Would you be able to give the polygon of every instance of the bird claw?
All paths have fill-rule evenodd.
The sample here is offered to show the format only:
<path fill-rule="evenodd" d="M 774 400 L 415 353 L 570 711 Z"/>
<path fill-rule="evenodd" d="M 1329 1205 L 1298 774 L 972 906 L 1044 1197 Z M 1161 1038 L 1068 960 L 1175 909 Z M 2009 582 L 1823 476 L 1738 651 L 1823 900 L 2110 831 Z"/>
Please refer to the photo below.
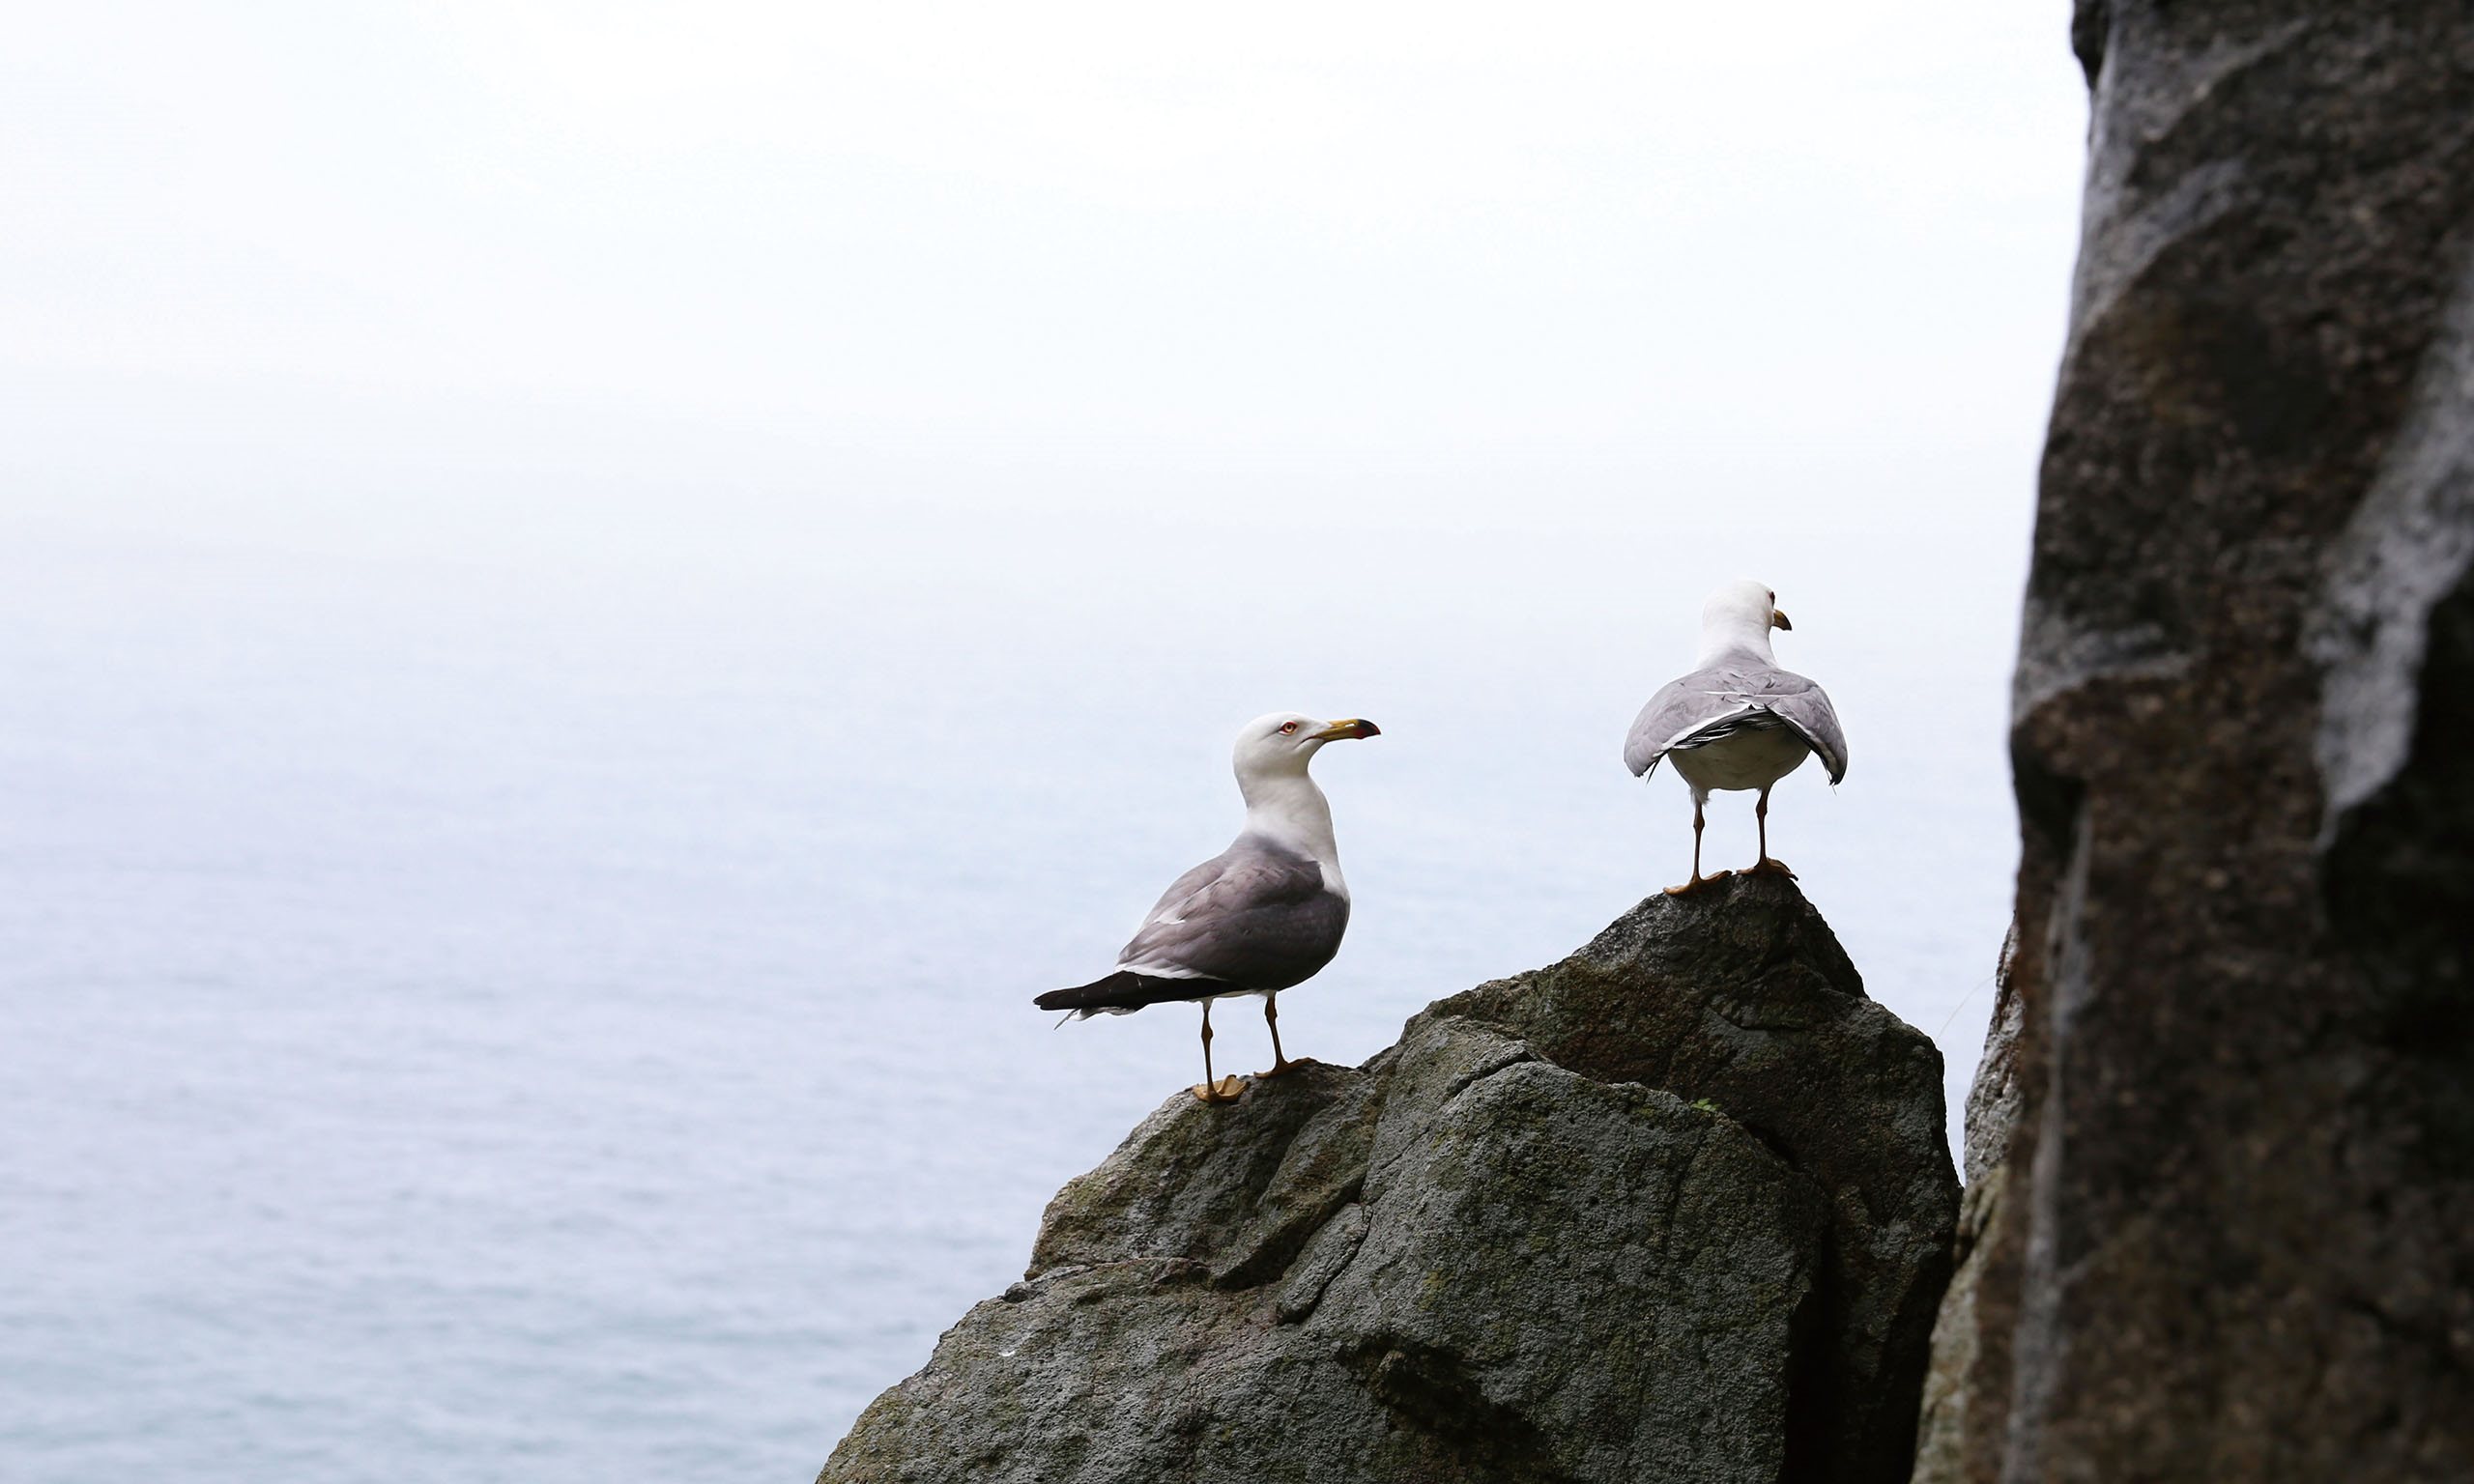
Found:
<path fill-rule="evenodd" d="M 1252 1074 L 1258 1080 L 1286 1074 L 1298 1069 L 1303 1063 L 1288 1060 L 1283 1057 L 1277 1060 L 1273 1068 Z"/>
<path fill-rule="evenodd" d="M 1215 1083 L 1194 1085 L 1190 1090 L 1198 1101 L 1209 1103 L 1227 1103 L 1237 1101 L 1245 1089 L 1244 1080 L 1234 1074 L 1228 1074 Z"/>
<path fill-rule="evenodd" d="M 1782 862 L 1765 856 L 1753 867 L 1748 869 L 1746 873 L 1753 875 L 1775 875 L 1792 881 L 1798 879 L 1797 874 Z"/>
<path fill-rule="evenodd" d="M 1722 870 L 1707 875 L 1697 875 L 1684 883 L 1664 889 L 1664 895 L 1679 897 L 1688 895 L 1705 886 L 1729 877 L 1734 873 L 1731 870 Z"/>

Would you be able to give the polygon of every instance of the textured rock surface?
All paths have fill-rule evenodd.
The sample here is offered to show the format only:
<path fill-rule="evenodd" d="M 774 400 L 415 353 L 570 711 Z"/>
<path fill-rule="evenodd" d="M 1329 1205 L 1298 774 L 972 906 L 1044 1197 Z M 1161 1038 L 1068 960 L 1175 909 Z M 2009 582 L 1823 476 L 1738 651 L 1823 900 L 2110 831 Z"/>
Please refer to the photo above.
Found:
<path fill-rule="evenodd" d="M 2460 0 L 2326 6 L 2291 0 L 2082 0 L 2072 33 L 2095 91 L 2085 229 L 2070 331 L 2044 466 L 2011 738 L 2023 819 L 2015 1124 L 2000 1192 L 1970 1207 L 1981 1232 L 1968 1324 L 1944 1327 L 1944 1358 L 1973 1375 L 1955 1429 L 1928 1438 L 1927 1477 L 1974 1480 L 2425 1480 L 2474 1478 L 2474 11 Z"/>
<path fill-rule="evenodd" d="M 1933 1337 L 1931 1366 L 1924 1384 L 1913 1477 L 1917 1484 L 1952 1484 L 1965 1477 L 1965 1452 L 1971 1429 L 1971 1408 L 1977 1397 L 2001 1398 L 2007 1394 L 2006 1349 L 1979 1347 L 1980 1302 L 1988 1293 L 1984 1275 L 2001 1250 L 1983 1239 L 2000 1219 L 2009 1184 L 2005 1156 L 2021 1106 L 2016 1056 L 2025 1017 L 2015 979 L 2019 937 L 2014 925 L 2002 947 L 1995 978 L 1995 1001 L 1981 1058 L 1967 1105 L 1964 1162 L 1966 1185 L 1953 1250 L 1955 1269 L 1942 1299 Z"/>
<path fill-rule="evenodd" d="M 1654 897 L 1566 962 L 1435 1004 L 1365 1069 L 1309 1068 L 1216 1109 L 1177 1095 L 1050 1204 L 1025 1282 L 975 1308 L 944 1337 L 927 1368 L 872 1404 L 823 1470 L 831 1480 L 1124 1481 L 1236 1477 L 1261 1480 L 1828 1481 L 1903 1477 L 1931 1305 L 1944 1271 L 1957 1189 L 1943 1142 L 1939 1062 L 1928 1041 L 1873 1004 L 1817 914 L 1785 882 L 1734 880 L 1687 901 Z M 1876 1399 L 1904 1384 L 1907 1410 Z"/>
<path fill-rule="evenodd" d="M 1994 979 L 1995 1001 L 1977 1069 L 1965 1108 L 1963 1180 L 1971 1186 L 1994 1172 L 2002 1164 L 2017 1119 L 2021 1099 L 2017 1063 L 2018 1042 L 2024 1027 L 2024 1008 L 2018 993 L 2014 971 L 2018 948 L 2018 933 L 2015 922 L 2002 946 Z"/>
<path fill-rule="evenodd" d="M 1959 1205 L 1940 1094 L 1941 1057 L 1929 1040 L 1864 996 L 1859 977 L 1820 917 L 1798 893 L 1766 880 L 1735 881 L 1729 911 L 1686 925 L 1663 899 L 1616 923 L 1570 959 L 1440 1002 L 1429 1013 L 1465 1014 L 1516 1025 L 1542 1056 L 1603 1081 L 1638 1081 L 1711 1102 L 1757 1133 L 1830 1194 L 1828 1241 L 1791 1447 L 1794 1478 L 1898 1481 L 1907 1476 L 1936 1306 L 1949 1274 L 1948 1243 Z"/>

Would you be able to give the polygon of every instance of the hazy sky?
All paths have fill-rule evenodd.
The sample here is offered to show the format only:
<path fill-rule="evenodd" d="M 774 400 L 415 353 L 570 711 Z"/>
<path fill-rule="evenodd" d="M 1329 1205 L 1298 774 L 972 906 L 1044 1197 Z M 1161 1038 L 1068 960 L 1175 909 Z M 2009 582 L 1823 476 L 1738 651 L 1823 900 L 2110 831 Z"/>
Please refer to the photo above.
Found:
<path fill-rule="evenodd" d="M 1852 742 L 1844 788 L 1806 769 L 1781 786 L 1770 834 L 1886 1006 L 1940 1041 L 1954 1106 L 1974 1066 L 2017 854 L 2002 731 L 2037 460 L 2067 299 L 2086 105 L 2064 5 L 1148 6 L 95 3 L 16 8 L 0 59 L 0 995 L 22 1025 L 0 1232 L 46 1280 L 0 1318 L 0 1380 L 45 1400 L 14 1440 L 56 1479 L 163 1470 L 240 1480 L 312 1455 L 322 1478 L 473 1479 L 524 1439 L 556 1477 L 606 1477 L 676 1443 L 680 1480 L 814 1468 L 844 1421 L 1019 1266 L 1046 1196 L 1196 1071 L 1184 1008 L 1052 1032 L 1029 997 L 1099 975 L 1158 889 L 1235 829 L 1227 737 L 1270 708 L 1372 716 L 1386 734 L 1323 761 L 1357 899 L 1341 958 L 1280 1007 L 1290 1052 L 1356 1062 L 1427 1000 L 1555 957 L 1686 867 L 1690 805 L 1671 776 L 1634 784 L 1617 758 L 1633 709 L 1689 660 L 1703 594 L 1737 575 L 1768 581 L 1797 622 L 1780 659 L 1828 685 Z M 1750 800 L 1727 794 L 1711 818 L 1712 865 L 1749 858 Z M 1260 1026 L 1228 1018 L 1230 1065 L 1252 1065 Z"/>
<path fill-rule="evenodd" d="M 538 687 L 709 637 L 707 674 L 745 672 L 750 688 L 954 703 L 996 656 L 1046 727 L 1140 713 L 1121 758 L 1068 749 L 1020 715 L 988 722 L 1030 778 L 1109 788 L 1170 747 L 1196 758 L 1197 801 L 1218 799 L 1222 738 L 1262 709 L 1394 710 L 1487 765 L 1592 789 L 1632 706 L 1688 657 L 1701 595 L 1734 575 L 1766 580 L 1801 622 L 1785 659 L 1833 685 L 1856 758 L 1837 848 L 1913 899 L 1856 936 L 1964 898 L 1956 937 L 1997 939 L 2002 879 L 1935 842 L 1962 830 L 1999 860 L 2014 841 L 2001 735 L 2038 450 L 2064 317 L 2086 106 L 2061 7 L 1261 6 L 1207 16 L 1167 7 L 448 4 L 49 6 L 18 17 L 1 59 L 0 616 L 20 658 L 73 681 L 140 655 L 167 675 L 231 662 L 261 677 L 271 759 L 315 752 L 279 725 L 317 700 L 305 677 L 341 663 L 384 704 L 414 637 L 456 645 Z M 956 762 L 910 736 L 888 763 L 950 790 Z M 1490 702 L 1515 690 L 1539 715 L 1505 758 Z M 18 728 L 78 755 L 67 702 Z M 1961 1086 L 1975 1044 L 1964 1016 L 1943 1042 Z M 1455 662 L 1484 652 L 1517 683 Z"/>
<path fill-rule="evenodd" d="M 1994 506 L 2008 547 L 1953 554 L 2014 563 L 2065 298 L 2083 104 L 2058 6 L 1255 6 L 1207 15 L 1168 7 L 714 4 L 134 5 L 104 2 L 17 15 L 0 72 L 0 340 L 11 500 L 88 523 L 210 528 L 255 511 L 298 531 L 312 513 L 478 498 L 497 512 L 610 495 L 609 476 L 746 493 L 1151 504 L 1180 496 L 1158 466 L 1277 469 L 1258 495 L 1344 510 L 1464 500 L 1510 520 L 1640 497 L 1646 484 L 1817 500 L 1837 483 L 1918 518 L 1937 508 Z"/>
<path fill-rule="evenodd" d="M 1862 805 L 1830 835 L 1850 872 L 1909 897 L 1846 928 L 1859 940 L 1965 900 L 1942 932 L 1990 962 L 2013 836 L 2001 738 L 2036 461 L 2066 301 L 2085 103 L 2061 12 L 1945 0 L 1885 8 L 1259 6 L 1210 17 L 1156 7 L 469 4 L 44 7 L 20 18 L 1 60 L 0 611 L 18 655 L 54 679 L 245 665 L 268 699 L 244 716 L 275 764 L 322 745 L 287 729 L 339 664 L 383 706 L 417 640 L 487 657 L 513 688 L 553 686 L 710 640 L 710 664 L 676 671 L 675 706 L 704 678 L 962 709 L 990 663 L 1027 688 L 963 761 L 905 736 L 887 765 L 947 792 L 1001 746 L 1035 786 L 1117 787 L 1173 746 L 1213 801 L 1228 729 L 1270 707 L 1400 714 L 1478 767 L 1594 791 L 1630 708 L 1688 658 L 1701 595 L 1734 575 L 1768 581 L 1802 622 L 1785 659 L 1838 688 Z M 1058 745 L 1080 717 L 1137 715 L 1119 756 Z M 18 733 L 86 756 L 68 700 Z M 1955 1089 L 1972 1062 L 1972 1014 L 1945 1032 Z M 1489 732 L 1511 693 L 1535 713 L 1515 747 Z M 1929 1020 L 1963 971 L 1947 968 L 1905 1010 Z M 418 765 L 379 749 L 349 760 L 371 779 Z M 934 921 L 938 873 L 920 865 L 912 910 Z M 1092 904 L 1097 944 L 1139 902 Z M 1216 847 L 1216 805 L 1197 803 L 1191 838 Z"/>

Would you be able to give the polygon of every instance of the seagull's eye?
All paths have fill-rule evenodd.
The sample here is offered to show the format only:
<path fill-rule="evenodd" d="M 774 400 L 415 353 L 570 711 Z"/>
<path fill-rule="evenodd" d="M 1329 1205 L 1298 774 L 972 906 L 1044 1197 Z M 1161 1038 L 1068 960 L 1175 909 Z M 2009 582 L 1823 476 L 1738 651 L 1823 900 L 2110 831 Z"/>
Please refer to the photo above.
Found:
<path fill-rule="evenodd" d="M 1280 733 L 1284 735 L 1296 733 L 1299 723 L 1291 721 L 1281 725 L 1279 729 Z"/>

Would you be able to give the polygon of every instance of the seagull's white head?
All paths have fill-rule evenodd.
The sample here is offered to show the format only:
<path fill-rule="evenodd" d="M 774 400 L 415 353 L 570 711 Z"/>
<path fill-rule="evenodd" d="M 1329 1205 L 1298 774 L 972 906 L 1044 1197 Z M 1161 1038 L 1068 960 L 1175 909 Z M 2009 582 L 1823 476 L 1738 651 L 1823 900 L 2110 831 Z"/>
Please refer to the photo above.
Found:
<path fill-rule="evenodd" d="M 1766 659 L 1771 657 L 1769 635 L 1771 630 L 1792 630 L 1792 624 L 1776 605 L 1774 591 L 1762 583 L 1742 579 L 1718 587 L 1706 602 L 1702 619 L 1702 656 L 1704 663 L 1729 652 L 1747 650 Z"/>
<path fill-rule="evenodd" d="M 1299 713 L 1280 712 L 1264 715 L 1246 725 L 1236 738 L 1233 756 L 1235 770 L 1241 782 L 1287 775 L 1304 776 L 1312 756 L 1327 741 L 1380 735 L 1378 727 L 1360 719 L 1322 721 Z"/>
<path fill-rule="evenodd" d="M 1357 718 L 1324 722 L 1299 713 L 1280 712 L 1257 718 L 1241 729 L 1233 749 L 1237 783 L 1247 804 L 1247 832 L 1286 843 L 1316 861 L 1323 869 L 1326 888 L 1345 898 L 1348 890 L 1339 872 L 1328 801 L 1307 773 L 1311 756 L 1328 741 L 1380 735 L 1374 724 Z"/>

